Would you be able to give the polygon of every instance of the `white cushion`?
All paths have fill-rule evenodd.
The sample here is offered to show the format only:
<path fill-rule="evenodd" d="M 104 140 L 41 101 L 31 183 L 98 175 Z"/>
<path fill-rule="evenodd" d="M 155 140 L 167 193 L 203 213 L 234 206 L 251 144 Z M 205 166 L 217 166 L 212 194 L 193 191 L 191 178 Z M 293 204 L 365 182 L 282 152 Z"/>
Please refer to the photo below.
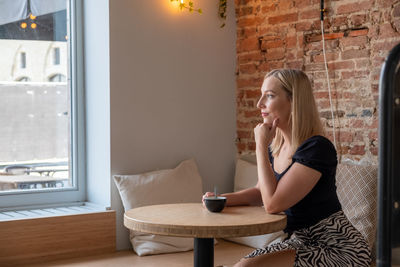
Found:
<path fill-rule="evenodd" d="M 195 203 L 201 202 L 202 194 L 202 180 L 198 171 L 195 161 L 191 159 L 182 162 L 174 169 L 168 169 L 133 175 L 114 175 L 113 177 L 120 194 L 125 211 L 134 208 L 149 205 L 177 203 Z M 193 249 L 193 238 L 185 238 L 153 235 L 131 231 L 130 237 L 133 248 L 139 256 L 183 251 L 187 251 Z"/>
<path fill-rule="evenodd" d="M 241 159 L 237 159 L 235 175 L 234 182 L 234 191 L 239 191 L 248 188 L 253 187 L 257 184 L 258 178 L 257 169 L 257 165 L 251 162 L 255 162 L 254 156 L 250 155 L 246 155 L 244 158 L 247 160 Z M 255 248 L 264 248 L 267 246 L 276 242 L 283 241 L 287 235 L 282 231 L 278 232 L 262 235 L 243 237 L 231 238 L 226 238 L 226 240 L 249 246 Z"/>
<path fill-rule="evenodd" d="M 346 162 L 345 159 L 342 163 L 338 164 L 336 176 L 337 194 L 343 210 L 349 220 L 360 232 L 368 242 L 372 251 L 375 252 L 374 247 L 375 243 L 377 220 L 377 192 L 378 166 L 373 164 L 365 165 L 347 160 Z"/>

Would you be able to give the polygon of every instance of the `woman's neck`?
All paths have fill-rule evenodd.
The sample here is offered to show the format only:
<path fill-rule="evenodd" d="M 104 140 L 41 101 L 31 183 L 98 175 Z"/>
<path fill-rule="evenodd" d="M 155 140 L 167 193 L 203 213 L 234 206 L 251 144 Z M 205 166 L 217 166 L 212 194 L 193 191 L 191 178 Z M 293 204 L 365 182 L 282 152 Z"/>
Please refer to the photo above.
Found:
<path fill-rule="evenodd" d="M 283 136 L 284 141 L 284 145 L 288 145 L 290 146 L 292 142 L 292 132 L 290 128 L 291 127 L 286 127 L 288 128 L 280 128 L 282 136 Z"/>
<path fill-rule="evenodd" d="M 280 152 L 283 152 L 288 153 L 288 150 L 291 150 L 292 144 L 292 135 L 291 130 L 287 129 L 280 129 L 284 140 L 280 150 Z"/>

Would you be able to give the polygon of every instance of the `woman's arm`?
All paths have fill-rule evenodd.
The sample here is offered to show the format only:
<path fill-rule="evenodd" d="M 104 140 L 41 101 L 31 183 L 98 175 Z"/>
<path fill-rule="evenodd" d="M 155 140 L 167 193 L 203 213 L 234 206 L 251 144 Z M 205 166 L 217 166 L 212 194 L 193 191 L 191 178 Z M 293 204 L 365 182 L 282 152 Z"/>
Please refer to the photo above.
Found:
<path fill-rule="evenodd" d="M 257 185 L 261 193 L 263 205 L 268 213 L 279 213 L 293 206 L 309 193 L 318 181 L 322 174 L 314 169 L 298 163 L 294 163 L 285 174 L 278 183 L 273 172 L 271 164 L 269 164 L 268 153 L 267 149 L 260 147 L 256 148 L 258 177 L 258 181 Z"/>
<path fill-rule="evenodd" d="M 259 189 L 255 187 L 250 188 L 246 189 L 236 192 L 223 194 L 221 195 L 227 198 L 227 206 L 235 206 L 246 205 L 257 206 L 261 206 L 262 204 L 261 194 Z"/>
<path fill-rule="evenodd" d="M 269 213 L 277 213 L 285 210 L 293 206 L 308 194 L 316 184 L 322 175 L 320 172 L 299 163 L 295 162 L 289 169 L 279 182 L 274 184 L 268 176 L 269 171 L 262 171 L 259 175 L 260 189 L 265 209 Z M 276 181 L 275 177 L 272 178 Z"/>
<path fill-rule="evenodd" d="M 309 193 L 318 181 L 321 176 L 321 173 L 304 165 L 298 163 L 294 163 L 278 183 L 272 171 L 272 168 L 269 162 L 264 161 L 260 158 L 261 162 L 257 165 L 259 174 L 258 178 L 258 182 L 255 187 L 246 189 L 232 193 L 227 193 L 220 195 L 227 198 L 227 206 L 251 205 L 258 206 L 264 205 L 265 210 L 269 213 L 278 213 L 284 211 L 297 203 Z M 214 192 L 208 192 L 203 195 L 203 201 L 205 197 L 213 196 Z"/>
<path fill-rule="evenodd" d="M 276 213 L 281 212 L 293 206 L 308 194 L 318 181 L 322 174 L 314 169 L 298 163 L 294 163 L 280 180 L 277 182 L 268 157 L 268 146 L 271 142 L 276 130 L 277 120 L 274 121 L 272 126 L 264 123 L 259 124 L 254 130 L 255 135 L 257 164 L 258 180 L 257 186 L 260 191 L 264 207 L 268 213 Z"/>
<path fill-rule="evenodd" d="M 248 205 L 261 206 L 262 202 L 260 190 L 256 187 L 251 187 L 253 188 L 250 188 L 235 192 L 222 194 L 221 196 L 226 197 L 227 200 L 226 205 L 229 206 L 239 206 Z M 206 192 L 203 196 L 203 205 L 204 203 L 204 198 L 214 196 L 214 192 Z"/>
<path fill-rule="evenodd" d="M 256 142 L 256 150 L 257 166 L 258 180 L 257 187 L 259 188 L 262 199 L 263 204 L 266 211 L 270 213 L 279 212 L 272 208 L 271 204 L 271 200 L 276 190 L 278 183 L 273 172 L 272 167 L 269 161 L 268 153 L 268 149 L 266 147 L 264 143 L 260 144 Z"/>

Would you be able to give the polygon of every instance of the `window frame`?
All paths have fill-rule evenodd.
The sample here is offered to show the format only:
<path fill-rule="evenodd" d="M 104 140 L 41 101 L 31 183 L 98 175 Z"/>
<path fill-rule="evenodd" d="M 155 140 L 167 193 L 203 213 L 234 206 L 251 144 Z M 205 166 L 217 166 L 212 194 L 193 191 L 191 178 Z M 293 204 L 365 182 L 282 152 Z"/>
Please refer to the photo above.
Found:
<path fill-rule="evenodd" d="M 0 192 L 0 211 L 23 208 L 51 206 L 57 205 L 61 206 L 65 206 L 69 204 L 73 204 L 86 201 L 86 176 L 85 127 L 85 111 L 83 63 L 83 5 L 82 0 L 68 0 L 70 14 L 66 21 L 70 22 L 67 30 L 70 42 L 67 48 L 70 60 L 69 69 L 71 82 L 70 80 L 71 106 L 71 127 L 70 131 L 71 137 L 71 152 L 70 163 L 72 167 L 70 172 L 73 180 L 73 186 L 67 188 L 41 189 L 21 191 L 10 191 Z"/>

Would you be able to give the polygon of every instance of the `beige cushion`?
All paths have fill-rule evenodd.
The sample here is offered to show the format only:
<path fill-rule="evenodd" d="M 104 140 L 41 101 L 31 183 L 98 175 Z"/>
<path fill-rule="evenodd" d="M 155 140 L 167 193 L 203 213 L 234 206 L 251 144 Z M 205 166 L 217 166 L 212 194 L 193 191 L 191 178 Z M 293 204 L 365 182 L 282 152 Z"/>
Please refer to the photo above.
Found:
<path fill-rule="evenodd" d="M 174 169 L 168 169 L 133 175 L 114 175 L 114 180 L 121 197 L 125 211 L 134 208 L 148 205 L 178 203 L 192 203 L 201 202 L 202 194 L 202 181 L 195 162 L 192 158 L 191 160 L 184 161 Z M 133 248 L 139 256 L 172 252 L 185 251 L 193 249 L 193 238 L 184 238 L 163 236 L 147 234 L 131 231 L 130 236 Z"/>
<path fill-rule="evenodd" d="M 378 167 L 375 165 L 364 165 L 344 163 L 338 164 L 336 177 L 337 193 L 344 212 L 352 224 L 356 227 L 369 243 L 371 250 L 374 246 L 376 233 L 377 217 L 377 177 Z"/>
<path fill-rule="evenodd" d="M 253 162 L 255 162 L 255 155 L 247 155 L 242 158 L 244 159 L 239 158 L 236 163 L 236 166 L 234 182 L 234 191 L 239 191 L 248 188 L 253 187 L 257 184 L 258 178 L 257 169 L 257 165 Z M 245 245 L 255 248 L 264 248 L 269 245 L 276 242 L 283 241 L 287 235 L 283 231 L 279 231 L 279 232 L 262 235 L 243 237 L 230 238 L 226 238 L 226 240 Z"/>
<path fill-rule="evenodd" d="M 238 159 L 236 163 L 236 167 L 234 181 L 234 191 L 239 191 L 244 189 L 253 187 L 257 184 L 258 178 L 257 169 L 257 165 L 247 161 L 246 160 Z"/>

